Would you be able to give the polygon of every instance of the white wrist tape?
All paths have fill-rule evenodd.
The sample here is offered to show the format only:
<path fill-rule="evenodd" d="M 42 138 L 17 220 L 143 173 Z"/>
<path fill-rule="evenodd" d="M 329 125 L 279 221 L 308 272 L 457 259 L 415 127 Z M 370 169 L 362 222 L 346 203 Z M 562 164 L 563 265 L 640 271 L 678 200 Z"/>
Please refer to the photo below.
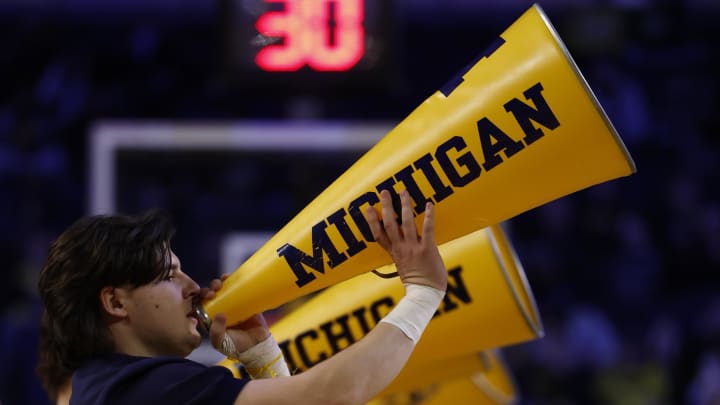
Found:
<path fill-rule="evenodd" d="M 220 351 L 231 359 L 241 362 L 247 371 L 253 379 L 268 378 L 272 378 L 280 376 L 289 376 L 291 375 L 280 348 L 272 335 L 243 352 L 238 352 L 232 340 L 226 332 L 223 339 Z"/>
<path fill-rule="evenodd" d="M 409 338 L 416 344 L 427 325 L 432 318 L 444 296 L 445 292 L 428 286 L 413 284 L 405 284 L 406 294 L 399 302 L 392 311 L 385 316 L 381 321 L 391 324 L 397 327 Z"/>

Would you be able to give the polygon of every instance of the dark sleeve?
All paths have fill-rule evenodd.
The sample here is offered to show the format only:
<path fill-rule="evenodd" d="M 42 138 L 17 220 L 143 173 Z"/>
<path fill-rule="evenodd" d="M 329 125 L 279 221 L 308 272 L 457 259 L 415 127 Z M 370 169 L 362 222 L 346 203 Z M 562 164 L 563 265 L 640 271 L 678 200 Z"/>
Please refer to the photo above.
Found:
<path fill-rule="evenodd" d="M 154 367 L 146 367 L 136 373 L 128 372 L 122 380 L 113 385 L 106 398 L 112 399 L 112 403 L 123 404 L 150 404 L 154 405 L 169 404 L 232 404 L 249 379 L 236 379 L 228 369 L 217 366 L 207 367 L 203 365 L 189 361 L 157 363 Z"/>

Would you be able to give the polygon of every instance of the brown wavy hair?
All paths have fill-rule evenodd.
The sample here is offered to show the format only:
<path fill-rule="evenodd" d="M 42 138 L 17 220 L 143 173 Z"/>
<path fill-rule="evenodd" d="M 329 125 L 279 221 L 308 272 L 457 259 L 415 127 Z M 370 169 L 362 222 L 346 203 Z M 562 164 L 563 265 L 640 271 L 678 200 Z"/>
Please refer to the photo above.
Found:
<path fill-rule="evenodd" d="M 50 398 L 54 400 L 58 390 L 84 362 L 97 356 L 114 351 L 114 346 L 100 303 L 99 297 L 101 289 L 106 286 L 135 288 L 167 275 L 170 270 L 170 241 L 175 231 L 168 213 L 160 210 L 151 210 L 136 216 L 122 215 L 100 215 L 83 217 L 71 225 L 50 245 L 47 260 L 41 272 L 38 285 L 39 294 L 44 307 L 40 328 L 39 362 L 37 372 Z"/>

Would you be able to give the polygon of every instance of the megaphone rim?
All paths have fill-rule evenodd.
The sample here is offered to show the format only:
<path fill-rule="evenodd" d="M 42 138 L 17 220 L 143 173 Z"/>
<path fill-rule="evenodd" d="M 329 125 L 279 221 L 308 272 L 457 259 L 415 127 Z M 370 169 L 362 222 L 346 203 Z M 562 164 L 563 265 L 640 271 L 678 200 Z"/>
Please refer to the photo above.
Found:
<path fill-rule="evenodd" d="M 505 233 L 501 224 L 491 225 L 488 229 L 488 239 L 501 271 L 507 283 L 513 298 L 519 310 L 526 322 L 528 326 L 538 338 L 544 337 L 544 328 L 541 315 L 539 311 L 529 282 L 525 273 L 524 268 L 515 250 L 513 245 Z M 521 287 L 526 293 L 529 308 L 526 306 L 510 274 L 509 265 L 516 271 Z M 506 247 L 510 258 L 506 257 L 501 249 L 500 244 Z M 536 316 L 531 315 L 528 310 L 529 310 Z"/>
<path fill-rule="evenodd" d="M 636 173 L 637 169 L 635 163 L 615 127 L 594 93 L 575 61 L 564 42 L 541 6 L 536 2 L 532 7 L 538 14 L 545 24 L 545 26 L 549 32 L 585 91 L 605 124 L 609 130 L 618 146 L 622 152 L 631 170 L 630 174 Z"/>
<path fill-rule="evenodd" d="M 490 363 L 488 357 L 492 355 L 501 368 L 505 371 L 505 375 L 508 379 L 512 393 L 508 394 L 500 391 L 486 376 L 490 366 L 489 364 L 484 365 L 484 370 L 479 372 L 473 373 L 470 377 L 471 382 L 481 391 L 498 404 L 516 404 L 519 400 L 518 385 L 516 379 L 503 355 L 500 348 L 480 351 L 477 355 L 482 363 Z"/>

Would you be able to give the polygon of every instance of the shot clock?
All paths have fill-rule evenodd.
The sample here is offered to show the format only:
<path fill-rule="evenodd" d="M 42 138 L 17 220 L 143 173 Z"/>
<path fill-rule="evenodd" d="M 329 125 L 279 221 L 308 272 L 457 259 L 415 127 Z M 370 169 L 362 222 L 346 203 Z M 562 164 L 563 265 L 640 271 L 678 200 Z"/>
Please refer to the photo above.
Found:
<path fill-rule="evenodd" d="M 397 61 L 393 47 L 399 33 L 393 20 L 393 2 L 389 0 L 222 0 L 225 32 L 225 60 L 228 71 L 236 83 L 244 87 L 307 89 L 311 90 L 380 87 L 389 79 Z"/>
<path fill-rule="evenodd" d="M 306 66 L 314 71 L 347 71 L 352 69 L 365 55 L 364 0 L 281 0 L 284 6 L 284 10 L 264 12 L 256 21 L 255 25 L 259 36 L 270 39 L 260 49 L 255 57 L 255 63 L 261 69 L 267 71 L 296 71 Z"/>

